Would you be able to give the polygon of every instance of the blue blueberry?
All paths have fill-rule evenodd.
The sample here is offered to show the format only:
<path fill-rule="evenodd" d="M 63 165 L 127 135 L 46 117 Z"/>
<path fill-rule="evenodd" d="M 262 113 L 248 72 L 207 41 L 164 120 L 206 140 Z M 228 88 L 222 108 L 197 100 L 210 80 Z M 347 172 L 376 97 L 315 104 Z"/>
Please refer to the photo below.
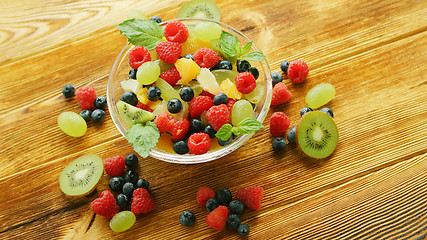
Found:
<path fill-rule="evenodd" d="M 138 173 L 134 170 L 129 170 L 125 172 L 124 177 L 125 182 L 129 182 L 135 184 L 136 184 L 139 178 Z"/>
<path fill-rule="evenodd" d="M 194 55 L 192 54 L 187 54 L 183 57 L 189 59 L 193 59 Z"/>
<path fill-rule="evenodd" d="M 287 71 L 290 63 L 287 61 L 282 61 L 280 65 L 281 70 L 285 73 L 287 74 Z"/>
<path fill-rule="evenodd" d="M 93 113 L 89 110 L 82 110 L 79 115 L 87 122 L 88 121 L 91 119 L 91 113 Z"/>
<path fill-rule="evenodd" d="M 282 82 L 283 78 L 282 74 L 278 72 L 274 72 L 271 74 L 273 85 L 274 85 L 280 82 Z"/>
<path fill-rule="evenodd" d="M 248 71 L 249 72 L 253 75 L 255 79 L 258 79 L 259 75 L 259 73 L 258 69 L 254 67 L 250 67 Z"/>
<path fill-rule="evenodd" d="M 98 109 L 104 109 L 107 104 L 107 100 L 106 97 L 102 96 L 98 97 L 96 97 L 94 104 L 95 108 Z"/>
<path fill-rule="evenodd" d="M 133 192 L 135 189 L 134 184 L 130 182 L 126 182 L 123 186 L 122 192 L 129 198 L 132 197 L 133 193 Z"/>
<path fill-rule="evenodd" d="M 131 69 L 129 72 L 129 79 L 135 79 L 136 80 L 137 69 Z"/>
<path fill-rule="evenodd" d="M 226 60 L 222 60 L 218 62 L 213 68 L 213 69 L 217 69 L 232 70 L 232 65 L 230 61 Z"/>
<path fill-rule="evenodd" d="M 326 113 L 331 117 L 332 117 L 333 119 L 334 115 L 331 109 L 329 108 L 324 108 L 320 109 L 320 111 Z"/>
<path fill-rule="evenodd" d="M 133 153 L 129 154 L 125 157 L 125 165 L 130 168 L 133 168 L 137 166 L 138 164 L 138 157 Z"/>
<path fill-rule="evenodd" d="M 280 151 L 285 148 L 287 144 L 286 143 L 285 139 L 281 137 L 278 137 L 273 140 L 272 145 L 274 151 Z"/>
<path fill-rule="evenodd" d="M 181 213 L 179 218 L 180 222 L 183 226 L 189 226 L 193 225 L 196 220 L 196 216 L 195 215 L 192 211 L 188 210 L 186 210 Z"/>
<path fill-rule="evenodd" d="M 123 177 L 114 177 L 110 178 L 109 182 L 109 186 L 111 190 L 116 191 L 122 191 L 123 187 L 123 186 L 125 183 L 125 181 Z"/>
<path fill-rule="evenodd" d="M 158 87 L 154 86 L 153 86 L 149 87 L 149 88 L 147 92 L 147 98 L 151 101 L 155 101 L 159 100 L 161 95 L 161 91 Z"/>
<path fill-rule="evenodd" d="M 223 93 L 220 93 L 216 95 L 213 99 L 213 104 L 216 105 L 227 104 L 228 98 L 228 96 L 227 95 Z"/>
<path fill-rule="evenodd" d="M 188 146 L 186 142 L 182 140 L 178 141 L 173 144 L 173 148 L 176 153 L 179 154 L 185 154 L 189 152 L 189 150 Z"/>
<path fill-rule="evenodd" d="M 141 179 L 138 180 L 136 184 L 136 188 L 143 188 L 147 190 L 149 189 L 149 182 L 146 180 L 141 178 Z"/>
<path fill-rule="evenodd" d="M 193 118 L 192 120 L 191 118 L 190 125 L 190 131 L 193 133 L 203 132 L 205 128 L 205 126 L 203 122 L 199 119 L 197 118 Z"/>
<path fill-rule="evenodd" d="M 289 131 L 287 135 L 287 139 L 289 143 L 296 143 L 296 126 L 293 126 Z"/>
<path fill-rule="evenodd" d="M 187 102 L 191 101 L 194 97 L 194 90 L 190 87 L 183 87 L 180 91 L 180 96 L 182 100 Z"/>
<path fill-rule="evenodd" d="M 101 109 L 95 109 L 91 114 L 91 118 L 93 122 L 98 123 L 100 123 L 104 121 L 105 119 L 105 115 L 106 117 L 105 111 Z"/>
<path fill-rule="evenodd" d="M 70 98 L 74 96 L 75 94 L 75 88 L 74 86 L 70 84 L 67 84 L 63 87 L 62 92 L 65 98 Z"/>
<path fill-rule="evenodd" d="M 229 205 L 229 209 L 231 213 L 239 214 L 243 212 L 244 208 L 244 204 L 240 201 L 238 200 L 234 200 L 232 201 L 231 201 Z"/>
<path fill-rule="evenodd" d="M 129 205 L 129 198 L 123 193 L 121 193 L 117 195 L 116 200 L 117 205 L 118 205 L 122 210 L 127 208 Z"/>
<path fill-rule="evenodd" d="M 228 206 L 229 204 L 232 200 L 232 196 L 231 192 L 227 189 L 224 188 L 219 190 L 215 192 L 215 198 L 217 199 L 219 204 L 221 205 Z"/>
<path fill-rule="evenodd" d="M 231 135 L 230 138 L 228 140 L 224 141 L 218 138 L 218 143 L 219 145 L 224 147 L 225 146 L 229 144 L 233 139 Z"/>
<path fill-rule="evenodd" d="M 153 16 L 149 18 L 151 19 L 149 20 L 152 20 L 158 23 L 161 23 L 162 21 L 162 19 L 158 16 Z"/>
<path fill-rule="evenodd" d="M 310 107 L 305 107 L 301 109 L 300 115 L 302 116 L 307 113 L 313 111 Z"/>
<path fill-rule="evenodd" d="M 216 198 L 213 198 L 209 199 L 206 203 L 206 205 L 205 205 L 208 212 L 211 212 L 216 209 L 219 205 L 219 203 L 217 199 Z"/>
<path fill-rule="evenodd" d="M 136 106 L 138 102 L 138 100 L 136 94 L 132 92 L 125 92 L 125 94 L 124 92 L 120 98 L 120 100 L 129 104 L 133 106 Z"/>
<path fill-rule="evenodd" d="M 229 228 L 233 229 L 237 229 L 239 226 L 241 222 L 240 216 L 237 214 L 229 214 L 227 217 L 226 226 Z"/>
<path fill-rule="evenodd" d="M 216 129 L 215 131 L 211 125 L 209 125 L 205 127 L 204 132 L 204 133 L 208 134 L 210 138 L 214 138 L 216 137 L 215 134 L 217 133 Z"/>
<path fill-rule="evenodd" d="M 237 229 L 238 234 L 242 236 L 246 236 L 248 235 L 250 230 L 248 225 L 246 224 L 240 224 Z"/>
<path fill-rule="evenodd" d="M 182 104 L 181 101 L 175 98 L 173 98 L 169 100 L 167 104 L 167 108 L 170 113 L 176 113 L 180 112 L 182 108 Z"/>
<path fill-rule="evenodd" d="M 247 72 L 251 66 L 251 64 L 246 60 L 241 60 L 237 62 L 236 66 L 237 70 L 239 73 L 243 72 Z"/>

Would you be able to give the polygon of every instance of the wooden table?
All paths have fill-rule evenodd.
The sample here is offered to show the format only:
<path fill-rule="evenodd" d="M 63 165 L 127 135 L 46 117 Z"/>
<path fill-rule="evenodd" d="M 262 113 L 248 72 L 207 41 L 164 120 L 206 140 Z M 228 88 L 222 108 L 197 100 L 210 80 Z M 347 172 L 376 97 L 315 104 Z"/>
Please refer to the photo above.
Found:
<path fill-rule="evenodd" d="M 215 189 L 228 188 L 234 193 L 243 186 L 259 185 L 265 189 L 261 211 L 244 211 L 241 219 L 251 227 L 249 239 L 421 239 L 427 236 L 427 2 L 420 0 L 354 1 L 312 0 L 292 1 L 288 0 L 216 1 L 222 11 L 222 21 L 247 34 L 266 55 L 272 71 L 280 71 L 280 61 L 300 59 L 306 61 L 311 69 L 305 84 L 297 85 L 285 80 L 293 96 L 290 102 L 271 109 L 264 123 L 265 127 L 240 149 L 227 156 L 210 163 L 191 165 L 170 164 L 149 157 L 141 162 L 139 173 L 150 182 L 152 194 L 158 206 L 154 212 L 138 217 L 136 224 L 128 231 L 118 234 L 111 231 L 105 218 L 94 214 L 90 209 L 90 203 L 107 185 L 108 178 L 104 176 L 95 194 L 72 200 L 66 199 L 59 188 L 58 177 L 63 168 L 74 159 L 84 154 L 93 153 L 105 158 L 118 154 L 125 155 L 132 152 L 132 148 L 119 133 L 109 116 L 102 125 L 90 123 L 86 135 L 80 138 L 72 138 L 62 133 L 55 120 L 62 111 L 80 112 L 76 99 L 66 101 L 61 93 L 62 86 L 69 83 L 77 87 L 90 85 L 95 87 L 99 95 L 105 95 L 109 70 L 126 40 L 115 28 L 131 9 L 141 9 L 149 16 L 157 15 L 166 20 L 174 18 L 183 1 L 160 0 L 124 1 L 53 1 L 3 0 L 0 4 L 0 82 L 1 178 L 0 239 L 203 239 L 242 239 L 230 229 L 219 232 L 205 225 L 206 212 L 197 205 L 194 196 L 201 185 Z M 295 146 L 290 144 L 283 153 L 273 153 L 268 126 L 272 111 L 283 111 L 290 117 L 292 126 L 298 122 L 300 109 L 305 106 L 304 97 L 309 89 L 322 81 L 335 85 L 337 95 L 327 106 L 333 109 L 340 134 L 339 144 L 333 157 L 326 161 L 307 161 L 300 156 Z M 178 215 L 187 208 L 196 212 L 197 222 L 192 228 L 179 225 Z"/>

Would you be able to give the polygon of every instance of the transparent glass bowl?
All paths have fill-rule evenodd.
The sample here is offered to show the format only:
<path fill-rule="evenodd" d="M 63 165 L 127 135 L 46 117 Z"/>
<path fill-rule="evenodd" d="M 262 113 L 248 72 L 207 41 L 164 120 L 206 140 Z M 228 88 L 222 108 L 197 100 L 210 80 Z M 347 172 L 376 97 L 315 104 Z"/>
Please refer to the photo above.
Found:
<path fill-rule="evenodd" d="M 130 67 L 128 63 L 128 56 L 130 51 L 134 46 L 128 43 L 121 51 L 114 63 L 110 73 L 107 85 L 107 98 L 110 115 L 114 123 L 121 134 L 125 136 L 128 128 L 122 119 L 117 109 L 116 104 L 123 93 L 120 82 L 128 79 Z M 236 150 L 251 138 L 253 134 L 241 134 L 228 145 L 216 150 L 211 150 L 207 153 L 202 155 L 187 154 L 181 155 L 165 151 L 156 147 L 152 149 L 149 156 L 167 162 L 183 164 L 191 164 L 207 162 L 220 158 Z M 267 61 L 264 60 L 259 62 L 251 61 L 251 65 L 255 67 L 259 70 L 259 77 L 257 81 L 261 81 L 264 85 L 264 97 L 255 105 L 254 112 L 254 118 L 262 123 L 270 107 L 272 92 L 272 83 L 270 70 Z M 179 20 L 188 26 L 203 22 L 213 22 L 218 24 L 223 28 L 221 29 L 238 37 L 242 46 L 251 40 L 239 31 L 223 23 L 211 20 L 203 19 L 186 18 L 184 19 L 174 19 Z M 254 44 L 252 45 L 251 51 L 260 51 Z M 169 21 L 160 24 L 165 25 Z M 216 141 L 216 139 L 211 140 Z"/>

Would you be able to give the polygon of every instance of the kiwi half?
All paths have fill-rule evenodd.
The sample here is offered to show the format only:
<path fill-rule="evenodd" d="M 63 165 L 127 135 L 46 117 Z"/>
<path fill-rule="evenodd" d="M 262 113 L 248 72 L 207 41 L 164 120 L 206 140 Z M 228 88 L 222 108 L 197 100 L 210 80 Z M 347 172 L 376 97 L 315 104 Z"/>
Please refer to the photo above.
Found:
<path fill-rule="evenodd" d="M 337 127 L 334 121 L 328 114 L 318 111 L 312 111 L 304 114 L 299 123 L 296 130 L 296 141 L 299 148 L 306 156 L 317 159 L 322 159 L 327 157 L 332 154 L 335 149 L 337 145 L 339 136 Z"/>
<path fill-rule="evenodd" d="M 213 0 L 192 0 L 181 7 L 178 13 L 177 18 L 195 18 L 212 19 L 218 21 L 220 21 L 221 17 L 221 13 L 219 8 L 215 3 Z"/>
<path fill-rule="evenodd" d="M 84 155 L 76 159 L 64 168 L 59 177 L 60 188 L 66 195 L 71 196 L 84 196 L 88 194 L 94 190 L 102 175 L 104 170 L 103 160 L 98 156 L 94 154 L 87 154 L 89 155 Z"/>
<path fill-rule="evenodd" d="M 130 128 L 133 124 L 139 123 L 143 124 L 154 119 L 155 115 L 152 113 L 133 106 L 129 104 L 122 101 L 118 101 L 116 105 L 119 113 L 127 126 Z"/>

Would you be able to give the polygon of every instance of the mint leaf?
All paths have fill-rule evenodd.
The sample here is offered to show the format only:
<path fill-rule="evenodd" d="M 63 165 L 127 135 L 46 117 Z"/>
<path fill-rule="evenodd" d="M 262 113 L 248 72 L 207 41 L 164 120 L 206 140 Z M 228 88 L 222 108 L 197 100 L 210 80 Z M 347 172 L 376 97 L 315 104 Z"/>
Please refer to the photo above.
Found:
<path fill-rule="evenodd" d="M 237 127 L 232 127 L 231 131 L 234 135 L 238 136 L 236 135 L 239 135 L 239 128 Z"/>
<path fill-rule="evenodd" d="M 238 128 L 240 133 L 246 134 L 253 133 L 261 129 L 263 126 L 261 123 L 256 120 L 252 118 L 247 118 L 243 120 L 242 120 L 237 127 Z"/>
<path fill-rule="evenodd" d="M 261 53 L 263 52 L 257 51 L 253 51 L 255 52 L 252 52 L 239 58 L 240 59 L 245 59 L 249 61 L 261 61 L 265 59 L 265 56 Z"/>
<path fill-rule="evenodd" d="M 250 51 L 251 47 L 253 42 L 252 41 L 247 43 L 246 44 L 246 45 L 242 47 L 239 46 L 239 56 L 241 56 L 245 54 Z"/>
<path fill-rule="evenodd" d="M 149 50 L 153 50 L 157 44 L 162 41 L 164 34 L 162 27 L 157 23 L 155 21 L 149 20 L 134 19 L 130 19 L 122 22 L 117 27 L 121 34 L 125 35 L 130 43 L 136 46 L 141 46 L 145 47 Z"/>
<path fill-rule="evenodd" d="M 239 39 L 235 36 L 229 33 L 223 31 L 221 34 L 220 39 L 220 47 L 223 52 L 230 58 L 235 57 L 239 54 L 240 47 L 239 43 L 240 45 Z"/>
<path fill-rule="evenodd" d="M 232 126 L 229 124 L 224 124 L 217 132 L 215 135 L 218 139 L 220 139 L 224 141 L 226 141 L 231 137 L 232 131 Z"/>
<path fill-rule="evenodd" d="M 152 122 L 147 122 L 145 126 L 141 124 L 135 124 L 127 131 L 126 135 L 126 139 L 130 142 L 134 149 L 141 157 L 146 158 L 149 154 L 152 148 L 156 146 L 160 135 L 159 131 L 156 125 Z"/>

